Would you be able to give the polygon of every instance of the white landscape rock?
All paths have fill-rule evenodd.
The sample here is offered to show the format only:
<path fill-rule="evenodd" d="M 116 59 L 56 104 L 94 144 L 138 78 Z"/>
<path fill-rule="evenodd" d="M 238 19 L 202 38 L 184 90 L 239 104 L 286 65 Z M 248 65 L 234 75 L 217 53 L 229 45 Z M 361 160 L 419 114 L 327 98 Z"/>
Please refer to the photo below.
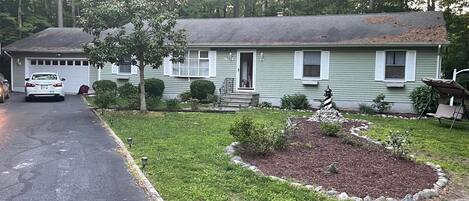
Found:
<path fill-rule="evenodd" d="M 364 201 L 373 201 L 373 200 L 370 196 L 366 196 L 363 200 Z"/>
<path fill-rule="evenodd" d="M 407 194 L 401 201 L 413 201 L 413 196 L 411 194 Z"/>
<path fill-rule="evenodd" d="M 349 195 L 348 197 L 347 193 L 343 192 L 341 193 L 336 197 L 340 200 L 348 200 L 349 199 Z"/>

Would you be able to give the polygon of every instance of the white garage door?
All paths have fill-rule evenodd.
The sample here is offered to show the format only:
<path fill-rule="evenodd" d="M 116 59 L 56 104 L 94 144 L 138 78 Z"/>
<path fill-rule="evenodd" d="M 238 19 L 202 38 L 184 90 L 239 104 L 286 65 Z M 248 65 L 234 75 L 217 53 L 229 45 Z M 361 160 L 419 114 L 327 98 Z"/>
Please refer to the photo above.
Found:
<path fill-rule="evenodd" d="M 65 78 L 66 80 L 64 83 L 64 89 L 66 93 L 78 93 L 79 89 L 81 85 L 89 85 L 89 70 L 90 66 L 88 61 L 84 59 L 29 59 L 29 68 L 26 68 L 26 77 L 30 77 L 31 74 L 41 72 L 50 72 L 57 73 L 60 78 Z"/>

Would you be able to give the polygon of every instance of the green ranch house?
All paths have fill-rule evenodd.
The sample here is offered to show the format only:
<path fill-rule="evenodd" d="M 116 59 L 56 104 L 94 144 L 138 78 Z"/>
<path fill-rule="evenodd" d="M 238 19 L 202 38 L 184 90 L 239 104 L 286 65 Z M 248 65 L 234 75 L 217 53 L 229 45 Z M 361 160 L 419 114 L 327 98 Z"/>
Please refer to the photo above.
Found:
<path fill-rule="evenodd" d="M 178 19 L 177 29 L 184 28 L 187 32 L 189 48 L 185 62 L 173 64 L 166 58 L 163 66 L 158 69 L 146 68 L 145 76 L 164 80 L 166 87 L 164 94 L 165 98 L 172 98 L 189 89 L 190 82 L 196 79 L 207 79 L 213 81 L 222 92 L 233 101 L 232 106 L 237 105 L 236 98 L 242 96 L 279 105 L 283 95 L 299 93 L 307 95 L 313 106 L 317 107 L 326 87 L 332 88 L 335 102 L 340 109 L 357 109 L 360 103 L 368 103 L 380 93 L 385 93 L 387 101 L 393 103 L 392 112 L 413 112 L 409 94 L 414 88 L 423 84 L 420 80 L 424 77 L 438 78 L 440 74 L 441 48 L 448 44 L 444 20 L 441 12 L 410 12 L 408 13 L 388 13 L 357 15 L 239 18 L 209 19 Z M 92 40 L 91 36 L 76 28 L 50 28 L 9 45 L 4 48 L 12 57 L 11 73 L 13 91 L 24 92 L 24 78 L 35 72 L 56 72 L 67 80 L 65 84 L 67 93 L 76 93 L 81 85 L 90 85 L 97 80 L 112 80 L 120 84 L 127 82 L 138 84 L 138 68 L 127 63 L 113 64 L 109 63 L 102 70 L 91 66 L 83 52 L 82 46 Z"/>

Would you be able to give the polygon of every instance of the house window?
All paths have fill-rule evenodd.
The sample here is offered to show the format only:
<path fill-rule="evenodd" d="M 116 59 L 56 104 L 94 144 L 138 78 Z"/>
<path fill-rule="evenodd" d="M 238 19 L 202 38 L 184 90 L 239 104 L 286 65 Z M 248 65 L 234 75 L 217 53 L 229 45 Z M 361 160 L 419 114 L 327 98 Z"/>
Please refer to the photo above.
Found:
<path fill-rule="evenodd" d="M 191 50 L 186 53 L 184 63 L 179 63 L 173 64 L 173 69 L 172 73 L 173 76 L 194 77 L 208 77 L 209 75 L 209 55 L 208 51 L 196 50 Z"/>
<path fill-rule="evenodd" d="M 89 64 L 89 62 L 85 60 L 83 62 L 83 66 L 88 66 Z"/>
<path fill-rule="evenodd" d="M 119 66 L 118 71 L 119 74 L 131 74 L 132 62 L 131 58 L 130 56 L 126 56 L 119 61 L 118 66 Z"/>
<path fill-rule="evenodd" d="M 320 77 L 321 53 L 320 51 L 305 51 L 303 55 L 303 77 L 308 78 L 318 78 Z"/>
<path fill-rule="evenodd" d="M 61 66 L 66 65 L 66 61 L 64 60 L 60 60 L 60 65 L 63 65 Z"/>
<path fill-rule="evenodd" d="M 385 79 L 405 79 L 405 67 L 406 55 L 406 51 L 386 51 L 386 56 L 385 75 Z"/>
<path fill-rule="evenodd" d="M 73 66 L 73 62 L 74 64 L 73 60 L 68 60 L 67 63 L 67 65 L 72 66 Z"/>
<path fill-rule="evenodd" d="M 58 65 L 58 60 L 52 60 L 52 65 Z"/>
<path fill-rule="evenodd" d="M 37 65 L 37 60 L 31 60 L 31 65 Z"/>

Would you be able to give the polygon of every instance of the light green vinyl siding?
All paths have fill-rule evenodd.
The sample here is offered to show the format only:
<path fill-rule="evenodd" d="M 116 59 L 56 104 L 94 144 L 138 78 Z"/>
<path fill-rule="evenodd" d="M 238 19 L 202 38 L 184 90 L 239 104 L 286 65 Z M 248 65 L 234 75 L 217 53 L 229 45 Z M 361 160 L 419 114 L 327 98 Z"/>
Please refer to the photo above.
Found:
<path fill-rule="evenodd" d="M 416 63 L 416 82 L 406 82 L 404 88 L 387 88 L 384 82 L 375 81 L 375 58 L 377 50 L 388 50 L 388 48 L 319 48 L 309 49 L 287 48 L 256 48 L 256 86 L 255 91 L 260 94 L 260 99 L 275 99 L 279 100 L 283 95 L 299 93 L 307 95 L 310 100 L 318 101 L 323 99 L 324 90 L 328 85 L 332 88 L 334 96 L 334 100 L 338 101 L 355 102 L 369 102 L 380 93 L 385 93 L 387 101 L 406 104 L 410 103 L 409 94 L 416 86 L 422 85 L 420 80 L 424 77 L 436 77 L 437 53 L 437 47 L 433 48 L 408 48 L 408 50 L 417 50 Z M 294 52 L 299 50 L 321 50 L 330 51 L 330 72 L 328 80 L 320 80 L 318 86 L 307 86 L 302 84 L 300 80 L 293 79 L 294 67 Z M 216 78 L 207 78 L 214 82 L 218 90 L 224 79 L 225 78 L 236 78 L 237 53 L 237 49 L 217 50 L 217 68 Z M 190 82 L 196 78 L 178 78 L 163 75 L 163 68 L 156 69 L 146 68 L 144 77 L 149 78 L 151 77 L 161 79 L 166 83 L 165 95 L 173 97 L 188 89 L 189 91 Z M 102 71 L 101 78 L 117 81 L 116 76 L 112 74 L 111 66 L 109 63 Z M 138 84 L 138 76 L 133 74 L 130 78 L 130 82 L 134 84 Z M 231 51 L 233 59 L 228 59 Z M 126 81 L 118 81 L 121 84 Z"/>
<path fill-rule="evenodd" d="M 164 95 L 172 97 L 176 96 L 182 92 L 190 89 L 190 82 L 197 79 L 207 79 L 212 81 L 216 85 L 217 91 L 225 78 L 234 77 L 236 76 L 236 59 L 230 60 L 228 59 L 229 51 L 217 51 L 217 64 L 216 77 L 204 78 L 188 78 L 176 77 L 164 76 L 163 67 L 157 69 L 153 69 L 150 67 L 145 67 L 145 78 L 157 78 L 163 80 L 165 84 L 165 88 Z M 106 64 L 101 73 L 101 79 L 105 79 L 115 81 L 120 85 L 126 82 L 128 80 L 117 80 L 118 75 L 112 74 L 112 66 L 109 62 L 108 64 Z M 128 81 L 135 85 L 139 84 L 139 79 L 138 75 L 131 75 Z M 236 56 L 236 51 L 232 54 Z"/>
<path fill-rule="evenodd" d="M 410 102 L 408 95 L 415 87 L 421 85 L 421 78 L 426 77 L 436 77 L 437 52 L 436 48 L 432 49 L 418 49 L 412 48 L 412 50 L 417 50 L 416 73 L 416 82 L 406 82 L 404 88 L 387 88 L 384 82 L 375 81 L 375 56 L 377 50 L 384 50 L 383 48 L 377 49 L 355 48 L 334 48 L 332 49 L 311 49 L 330 51 L 330 69 L 329 80 L 320 80 L 318 86 L 310 86 L 302 85 L 301 80 L 297 80 L 293 79 L 294 51 L 303 49 L 258 49 L 256 90 L 261 97 L 270 98 L 280 98 L 285 94 L 292 94 L 297 93 L 306 94 L 309 99 L 323 99 L 324 90 L 329 85 L 333 91 L 334 99 L 340 101 L 370 101 L 380 93 L 385 93 L 387 101 L 396 102 Z M 262 62 L 259 56 L 262 51 L 265 57 Z"/>

